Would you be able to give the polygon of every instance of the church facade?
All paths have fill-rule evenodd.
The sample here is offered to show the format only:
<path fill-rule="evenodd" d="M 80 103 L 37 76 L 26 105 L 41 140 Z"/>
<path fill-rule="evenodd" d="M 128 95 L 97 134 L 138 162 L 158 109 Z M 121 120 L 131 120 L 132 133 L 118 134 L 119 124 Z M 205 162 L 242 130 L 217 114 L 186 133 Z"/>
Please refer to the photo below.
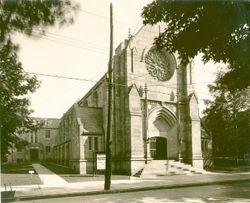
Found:
<path fill-rule="evenodd" d="M 144 26 L 134 36 L 130 36 L 116 48 L 115 53 L 113 57 L 112 86 L 113 95 L 112 100 L 112 134 L 111 138 L 112 170 L 112 174 L 120 174 L 133 175 L 142 169 L 153 160 L 175 160 L 192 165 L 199 168 L 203 168 L 202 150 L 201 143 L 201 130 L 197 98 L 194 92 L 193 81 L 193 66 L 192 62 L 184 65 L 178 59 L 178 55 L 167 50 L 157 50 L 153 43 L 154 37 L 158 35 L 158 26 Z M 99 154 L 105 154 L 105 143 L 107 127 L 108 97 L 108 88 L 107 77 L 105 74 L 91 89 L 62 116 L 57 127 L 57 135 L 53 142 L 52 156 L 48 157 L 57 163 L 73 169 L 81 174 L 92 174 L 97 166 L 96 156 Z"/>
<path fill-rule="evenodd" d="M 192 63 L 184 65 L 180 63 L 176 54 L 171 53 L 167 50 L 157 50 L 153 43 L 154 38 L 158 32 L 158 27 L 146 26 L 141 28 L 135 36 L 131 36 L 117 47 L 113 59 L 113 76 L 112 87 L 113 91 L 112 106 L 112 170 L 114 174 L 127 174 L 132 175 L 145 166 L 145 164 L 155 159 L 160 160 L 179 160 L 197 167 L 203 168 L 203 164 L 201 146 L 201 130 L 197 98 L 194 92 Z M 79 106 L 86 108 L 91 108 L 95 107 L 102 108 L 103 130 L 103 136 L 105 136 L 106 129 L 107 107 L 107 81 L 105 76 L 78 102 Z"/>

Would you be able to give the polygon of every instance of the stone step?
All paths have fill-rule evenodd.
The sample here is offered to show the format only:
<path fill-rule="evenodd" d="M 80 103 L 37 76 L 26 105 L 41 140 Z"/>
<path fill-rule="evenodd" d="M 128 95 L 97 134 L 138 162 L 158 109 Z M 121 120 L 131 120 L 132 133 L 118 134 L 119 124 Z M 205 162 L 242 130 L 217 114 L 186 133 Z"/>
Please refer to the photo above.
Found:
<path fill-rule="evenodd" d="M 170 161 L 162 160 L 153 160 L 146 165 L 145 165 L 144 169 L 141 174 L 141 177 L 144 178 L 156 177 L 168 175 L 176 175 L 181 174 L 190 175 L 201 174 L 205 174 L 209 173 L 202 169 L 186 164 L 176 161 L 168 160 Z"/>

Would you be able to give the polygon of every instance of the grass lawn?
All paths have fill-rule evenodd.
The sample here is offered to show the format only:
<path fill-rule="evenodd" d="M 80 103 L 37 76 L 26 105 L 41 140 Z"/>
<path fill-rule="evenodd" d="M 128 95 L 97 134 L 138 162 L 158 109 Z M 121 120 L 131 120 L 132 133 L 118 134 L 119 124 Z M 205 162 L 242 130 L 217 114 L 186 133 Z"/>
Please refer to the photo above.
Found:
<path fill-rule="evenodd" d="M 95 181 L 104 181 L 104 175 L 99 175 L 99 174 L 94 176 L 91 174 L 85 175 L 81 175 L 69 168 L 52 163 L 50 163 L 46 162 L 41 164 L 58 175 L 65 180 L 70 183 L 78 182 Z M 112 178 L 112 180 L 119 179 L 129 179 L 129 176 L 123 176 L 113 175 Z"/>
<path fill-rule="evenodd" d="M 23 185 L 38 184 L 42 184 L 41 180 L 32 166 L 32 164 L 28 163 L 19 163 L 15 164 L 5 164 L 1 166 L 1 186 L 2 186 L 6 185 L 9 189 L 10 184 L 12 186 Z M 32 176 L 29 174 L 29 170 L 34 170 L 35 172 Z"/>
<path fill-rule="evenodd" d="M 45 162 L 41 163 L 41 164 L 53 172 L 59 175 L 72 174 L 78 174 L 75 171 L 67 167 L 66 167 L 56 164 L 49 162 Z"/>

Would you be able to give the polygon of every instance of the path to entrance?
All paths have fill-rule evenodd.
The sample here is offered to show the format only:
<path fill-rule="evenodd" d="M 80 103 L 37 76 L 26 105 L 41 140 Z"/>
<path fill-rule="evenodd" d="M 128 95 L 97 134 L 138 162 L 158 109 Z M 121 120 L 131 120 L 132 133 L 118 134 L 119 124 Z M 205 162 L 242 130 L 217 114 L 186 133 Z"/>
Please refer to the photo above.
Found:
<path fill-rule="evenodd" d="M 48 187 L 52 186 L 56 186 L 60 187 L 65 186 L 68 184 L 66 181 L 56 174 L 51 171 L 45 167 L 39 164 L 32 164 L 32 165 L 36 171 L 44 185 L 44 186 L 48 186 Z"/>

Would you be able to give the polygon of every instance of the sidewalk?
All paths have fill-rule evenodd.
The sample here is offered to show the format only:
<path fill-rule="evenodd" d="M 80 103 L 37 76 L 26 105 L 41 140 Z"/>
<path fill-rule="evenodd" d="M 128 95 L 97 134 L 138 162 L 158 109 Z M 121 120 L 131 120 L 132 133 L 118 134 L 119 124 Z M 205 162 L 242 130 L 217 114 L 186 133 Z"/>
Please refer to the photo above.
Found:
<path fill-rule="evenodd" d="M 14 200 L 16 201 L 38 199 L 61 197 L 77 196 L 82 195 L 89 195 L 109 193 L 128 192 L 149 190 L 156 189 L 178 188 L 183 187 L 199 186 L 213 184 L 224 184 L 230 182 L 239 182 L 250 181 L 250 172 L 234 173 L 224 173 L 188 175 L 161 176 L 157 178 L 153 179 L 143 179 L 130 177 L 132 178 L 128 180 L 112 180 L 111 190 L 107 191 L 104 191 L 104 181 L 92 181 L 73 183 L 68 183 L 65 181 L 62 182 L 62 178 L 50 171 L 44 167 L 34 166 L 39 174 L 43 179 L 44 183 L 43 185 L 15 186 L 11 187 L 15 192 Z M 50 177 L 54 177 L 50 180 L 45 180 Z M 52 184 L 53 180 L 55 182 Z M 3 188 L 0 189 L 3 191 Z"/>
<path fill-rule="evenodd" d="M 36 171 L 38 173 L 39 177 L 44 185 L 48 187 L 54 187 L 52 186 L 58 187 L 62 187 L 67 185 L 68 183 L 62 178 L 45 167 L 39 164 L 32 164 L 32 165 Z"/>

